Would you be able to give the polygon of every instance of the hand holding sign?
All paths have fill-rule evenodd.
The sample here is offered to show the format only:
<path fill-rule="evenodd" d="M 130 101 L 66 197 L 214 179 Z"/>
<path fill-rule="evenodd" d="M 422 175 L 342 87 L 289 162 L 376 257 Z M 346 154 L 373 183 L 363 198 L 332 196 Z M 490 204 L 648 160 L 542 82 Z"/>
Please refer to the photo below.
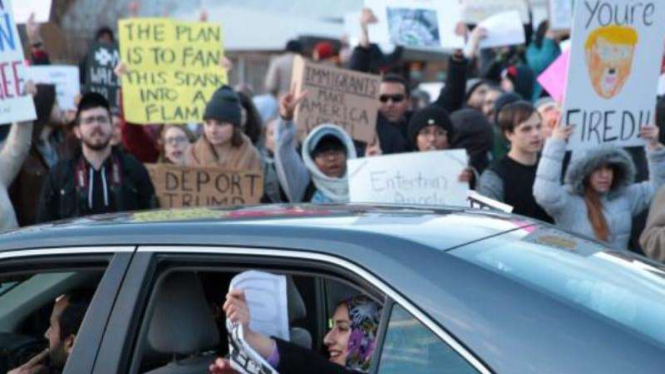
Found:
<path fill-rule="evenodd" d="M 640 129 L 640 137 L 646 141 L 648 149 L 653 150 L 659 149 L 661 145 L 659 141 L 659 134 L 660 130 L 657 126 L 649 125 L 650 126 L 645 126 Z"/>
<path fill-rule="evenodd" d="M 575 125 L 564 126 L 560 124 L 560 121 L 555 127 L 552 136 L 555 139 L 564 141 L 568 141 L 568 140 L 574 131 L 575 129 Z"/>
<path fill-rule="evenodd" d="M 280 105 L 279 112 L 282 119 L 289 121 L 293 120 L 295 112 L 297 107 L 306 97 L 308 93 L 306 90 L 301 92 L 297 95 L 295 87 L 292 87 L 290 92 L 282 97 L 280 101 Z"/>

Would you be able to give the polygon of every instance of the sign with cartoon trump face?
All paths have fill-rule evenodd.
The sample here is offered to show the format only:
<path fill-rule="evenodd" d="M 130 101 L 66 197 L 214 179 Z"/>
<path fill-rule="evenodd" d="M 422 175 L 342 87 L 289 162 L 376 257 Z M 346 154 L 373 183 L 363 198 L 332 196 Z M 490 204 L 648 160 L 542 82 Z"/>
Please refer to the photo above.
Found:
<path fill-rule="evenodd" d="M 585 43 L 586 61 L 590 79 L 594 89 L 600 96 L 608 99 L 617 95 L 622 89 L 630 76 L 634 58 L 635 50 L 639 37 L 637 31 L 630 27 L 612 25 L 599 28 L 590 33 Z"/>
<path fill-rule="evenodd" d="M 567 84 L 561 122 L 564 126 L 571 125 L 577 126 L 569 141 L 568 148 L 572 150 L 590 149 L 605 144 L 612 144 L 623 147 L 644 145 L 643 140 L 639 138 L 640 127 L 654 124 L 657 88 L 665 33 L 665 1 L 659 0 L 634 1 L 630 0 L 581 0 L 575 2 L 575 7 Z"/>

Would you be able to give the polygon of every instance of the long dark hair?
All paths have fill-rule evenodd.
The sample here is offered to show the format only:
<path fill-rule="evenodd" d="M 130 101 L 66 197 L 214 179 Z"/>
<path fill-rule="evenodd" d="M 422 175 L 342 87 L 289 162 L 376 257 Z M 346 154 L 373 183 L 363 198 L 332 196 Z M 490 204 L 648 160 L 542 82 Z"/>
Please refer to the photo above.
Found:
<path fill-rule="evenodd" d="M 606 217 L 603 212 L 603 206 L 599 194 L 590 186 L 589 181 L 585 182 L 584 199 L 587 209 L 588 217 L 594 232 L 596 239 L 607 242 L 609 238 L 609 228 Z"/>
<path fill-rule="evenodd" d="M 543 20 L 539 25 L 536 31 L 534 40 L 533 42 L 537 48 L 542 48 L 543 42 L 546 34 L 549 29 L 549 21 L 547 20 Z"/>
<path fill-rule="evenodd" d="M 252 100 L 248 95 L 242 92 L 237 92 L 240 99 L 241 105 L 244 109 L 246 113 L 246 123 L 244 127 L 244 132 L 250 139 L 254 145 L 257 145 L 261 137 L 263 120 Z"/>

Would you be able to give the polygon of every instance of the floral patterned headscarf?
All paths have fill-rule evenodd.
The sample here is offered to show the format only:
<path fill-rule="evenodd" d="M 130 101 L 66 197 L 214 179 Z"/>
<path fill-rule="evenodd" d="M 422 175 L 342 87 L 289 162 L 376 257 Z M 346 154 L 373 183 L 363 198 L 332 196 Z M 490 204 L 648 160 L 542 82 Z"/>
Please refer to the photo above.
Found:
<path fill-rule="evenodd" d="M 372 355 L 376 347 L 376 343 L 381 314 L 381 308 L 376 302 L 365 296 L 355 296 L 344 301 L 339 305 L 346 305 L 348 309 L 351 325 L 351 333 L 348 344 L 348 353 L 346 365 L 348 369 L 366 373 L 369 371 Z"/>

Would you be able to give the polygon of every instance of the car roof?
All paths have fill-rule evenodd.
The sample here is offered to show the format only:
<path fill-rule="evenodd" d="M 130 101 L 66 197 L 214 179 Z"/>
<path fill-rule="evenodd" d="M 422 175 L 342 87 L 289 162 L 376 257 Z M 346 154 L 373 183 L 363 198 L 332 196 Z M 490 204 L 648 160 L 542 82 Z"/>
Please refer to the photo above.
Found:
<path fill-rule="evenodd" d="M 304 239 L 311 236 L 321 240 L 328 239 L 338 241 L 343 237 L 352 243 L 356 237 L 390 240 L 404 240 L 427 245 L 440 250 L 446 250 L 523 227 L 535 224 L 532 220 L 504 214 L 458 208 L 436 208 L 401 206 L 355 205 L 271 205 L 267 206 L 231 208 L 199 208 L 151 211 L 94 216 L 19 229 L 0 235 L 0 252 L 13 250 L 70 246 L 143 245 L 241 245 L 243 241 L 234 241 L 229 239 L 247 236 L 255 240 L 261 237 L 289 239 L 295 236 Z M 359 235 L 340 236 L 341 232 L 354 233 Z"/>

